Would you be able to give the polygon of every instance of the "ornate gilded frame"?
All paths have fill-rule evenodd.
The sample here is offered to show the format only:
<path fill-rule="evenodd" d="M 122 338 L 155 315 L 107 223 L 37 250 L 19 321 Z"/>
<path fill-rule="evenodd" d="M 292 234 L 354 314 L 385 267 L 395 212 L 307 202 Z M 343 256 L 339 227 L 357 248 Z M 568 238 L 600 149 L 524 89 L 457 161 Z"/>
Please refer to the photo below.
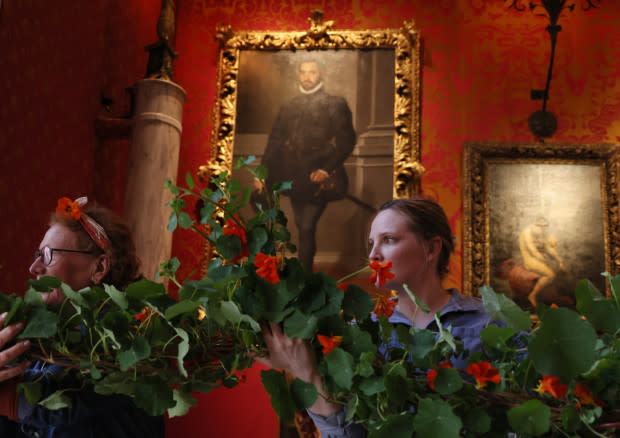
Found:
<path fill-rule="evenodd" d="M 323 21 L 323 13 L 314 10 L 309 19 L 311 25 L 309 30 L 288 32 L 274 31 L 233 32 L 230 26 L 218 25 L 216 37 L 220 44 L 217 83 L 217 100 L 215 105 L 210 162 L 199 167 L 198 176 L 202 181 L 208 181 L 209 176 L 232 170 L 237 100 L 237 83 L 239 72 L 240 50 L 261 50 L 265 51 L 290 50 L 370 49 L 385 48 L 395 49 L 394 143 L 393 197 L 407 197 L 419 191 L 419 185 L 424 169 L 420 161 L 420 35 L 412 20 L 404 23 L 402 29 L 350 30 L 332 30 L 333 21 Z"/>
<path fill-rule="evenodd" d="M 608 144 L 559 144 L 537 143 L 491 143 L 467 142 L 464 148 L 464 214 L 463 219 L 464 293 L 468 295 L 477 294 L 480 286 L 491 284 L 489 206 L 489 180 L 488 175 L 489 163 L 525 164 L 586 164 L 599 166 L 603 224 L 603 238 L 605 270 L 614 274 L 620 269 L 620 222 L 618 206 L 618 168 L 620 161 L 620 146 Z M 515 205 L 515 210 L 510 214 L 518 214 L 519 206 Z"/>

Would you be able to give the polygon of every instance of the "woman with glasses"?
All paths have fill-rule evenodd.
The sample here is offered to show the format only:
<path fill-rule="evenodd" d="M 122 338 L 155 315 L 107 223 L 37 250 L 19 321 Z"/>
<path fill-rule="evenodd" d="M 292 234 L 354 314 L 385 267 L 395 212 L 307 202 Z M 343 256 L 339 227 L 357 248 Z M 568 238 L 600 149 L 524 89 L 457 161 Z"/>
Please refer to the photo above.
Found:
<path fill-rule="evenodd" d="M 59 389 L 58 384 L 48 374 L 57 374 L 64 371 L 62 367 L 39 361 L 32 364 L 26 361 L 14 366 L 6 366 L 22 354 L 28 347 L 28 340 L 0 351 L 0 415 L 4 416 L 0 422 L 0 437 L 7 437 L 113 437 L 164 437 L 164 417 L 151 417 L 135 406 L 128 397 L 117 395 L 105 396 L 95 393 L 91 387 L 75 387 L 78 383 L 69 376 L 61 382 L 62 388 L 75 389 L 64 393 L 72 399 L 71 407 L 53 410 L 29 403 L 24 396 L 17 394 L 16 388 L 20 381 L 32 381 L 40 379 L 44 384 L 43 398 Z M 88 199 L 82 198 L 74 201 L 62 197 L 50 221 L 49 228 L 35 253 L 35 259 L 30 268 L 31 274 L 37 278 L 52 276 L 58 278 L 75 290 L 103 283 L 112 285 L 121 290 L 141 277 L 133 239 L 127 226 L 108 209 L 93 207 L 83 208 Z M 19 332 L 23 326 L 16 324 L 0 330 L 0 350 Z M 43 295 L 49 305 L 59 305 L 64 299 L 62 292 L 58 289 Z M 6 315 L 0 315 L 0 323 L 4 322 Z"/>

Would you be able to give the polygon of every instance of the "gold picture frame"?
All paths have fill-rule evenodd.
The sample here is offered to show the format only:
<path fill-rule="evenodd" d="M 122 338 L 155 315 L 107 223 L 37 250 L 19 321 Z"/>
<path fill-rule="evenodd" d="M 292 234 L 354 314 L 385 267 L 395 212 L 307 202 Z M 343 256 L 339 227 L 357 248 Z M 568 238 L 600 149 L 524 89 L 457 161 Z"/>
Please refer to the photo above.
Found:
<path fill-rule="evenodd" d="M 482 285 L 491 285 L 496 291 L 506 293 L 524 308 L 532 309 L 540 302 L 574 306 L 574 289 L 569 286 L 582 278 L 588 278 L 601 290 L 609 292 L 605 279 L 598 274 L 604 271 L 616 274 L 620 266 L 620 228 L 618 206 L 618 173 L 620 146 L 608 144 L 487 143 L 467 142 L 464 148 L 464 215 L 463 219 L 464 257 L 464 294 L 475 296 Z"/>
<path fill-rule="evenodd" d="M 309 54 L 324 56 L 329 60 L 336 60 L 346 67 L 346 55 L 354 53 L 360 58 L 375 54 L 383 56 L 388 51 L 393 62 L 390 66 L 390 78 L 376 83 L 358 84 L 358 90 L 365 84 L 367 90 L 391 90 L 388 115 L 384 111 L 378 116 L 390 118 L 386 123 L 374 121 L 373 129 L 380 134 L 371 133 L 364 136 L 357 133 L 358 145 L 362 136 L 366 144 L 367 150 L 377 146 L 372 142 L 379 138 L 385 139 L 389 135 L 389 149 L 380 153 L 389 157 L 390 175 L 379 178 L 389 191 L 382 190 L 381 201 L 391 197 L 407 197 L 419 192 L 420 180 L 424 170 L 420 159 L 420 35 L 413 21 L 405 22 L 401 29 L 345 30 L 333 30 L 333 21 L 324 21 L 322 12 L 314 11 L 309 18 L 311 29 L 304 31 L 253 31 L 233 32 L 230 26 L 219 25 L 217 31 L 217 38 L 220 43 L 215 107 L 210 160 L 200 167 L 197 176 L 202 182 L 207 182 L 211 176 L 232 171 L 233 165 L 240 153 L 236 149 L 248 138 L 255 140 L 256 135 L 240 133 L 249 123 L 264 128 L 272 123 L 265 114 L 278 107 L 282 100 L 272 93 L 255 94 L 266 87 L 260 85 L 243 88 L 243 83 L 251 76 L 261 79 L 273 73 L 274 67 L 248 67 L 250 60 L 258 57 L 278 60 L 284 55 L 294 57 Z M 362 200 L 358 192 L 357 199 L 375 207 L 378 199 Z M 253 102 L 253 110 L 244 109 L 248 101 Z M 249 114 L 260 119 L 246 123 Z M 245 98 L 249 87 L 254 94 L 252 98 Z M 253 146 L 248 146 L 249 155 L 260 155 L 253 153 Z M 365 243 L 355 241 L 355 245 L 365 248 Z M 360 97 L 356 103 L 359 108 L 363 106 Z M 332 255 L 335 264 L 340 255 Z M 256 107 L 256 102 L 261 102 L 262 107 Z M 354 122 L 356 116 L 354 107 L 353 112 Z M 367 118 L 372 118 L 376 114 L 370 114 Z M 340 74 L 341 82 L 346 82 Z"/>

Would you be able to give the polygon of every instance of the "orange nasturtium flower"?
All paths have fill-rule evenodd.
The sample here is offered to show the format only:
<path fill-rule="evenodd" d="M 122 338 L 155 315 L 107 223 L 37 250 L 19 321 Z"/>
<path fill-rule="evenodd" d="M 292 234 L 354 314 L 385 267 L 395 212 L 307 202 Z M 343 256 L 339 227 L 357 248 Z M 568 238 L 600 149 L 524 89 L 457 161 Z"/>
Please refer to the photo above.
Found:
<path fill-rule="evenodd" d="M 435 387 L 434 386 L 434 381 L 438 373 L 438 367 L 439 368 L 452 368 L 451 364 L 448 362 L 438 363 L 437 368 L 437 369 L 432 369 L 428 371 L 426 376 L 429 387 L 434 391 L 436 391 Z"/>
<path fill-rule="evenodd" d="M 345 283 L 339 283 L 336 287 L 344 292 L 346 292 L 347 287 L 348 289 L 349 284 Z"/>
<path fill-rule="evenodd" d="M 590 391 L 584 383 L 578 383 L 574 389 L 574 393 L 580 400 L 576 407 L 580 408 L 581 405 L 604 406 L 604 402 L 597 398 L 595 398 L 591 390 Z"/>
<path fill-rule="evenodd" d="M 256 270 L 257 275 L 262 278 L 266 281 L 272 284 L 279 282 L 278 265 L 280 261 L 280 257 L 272 256 L 267 255 L 261 252 L 260 252 L 255 256 L 254 263 L 257 269 Z"/>
<path fill-rule="evenodd" d="M 394 274 L 388 270 L 392 267 L 392 261 L 381 263 L 377 260 L 373 260 L 370 264 L 370 268 L 374 271 L 373 272 L 369 280 L 371 284 L 375 284 L 378 277 L 379 283 L 379 287 L 383 287 L 386 283 L 387 279 L 391 279 L 394 278 Z"/>
<path fill-rule="evenodd" d="M 558 399 L 566 396 L 568 388 L 568 385 L 561 383 L 557 377 L 542 374 L 542 380 L 539 380 L 539 386 L 534 390 L 540 394 L 550 393 L 553 397 Z"/>
<path fill-rule="evenodd" d="M 61 197 L 58 201 L 56 209 L 56 214 L 60 217 L 68 219 L 80 220 L 82 212 L 77 202 L 70 199 L 66 197 Z"/>
<path fill-rule="evenodd" d="M 244 258 L 249 256 L 249 250 L 247 246 L 247 239 L 245 229 L 238 224 L 239 218 L 235 213 L 234 217 L 237 221 L 231 219 L 227 220 L 226 224 L 223 226 L 222 231 L 224 235 L 237 236 L 241 242 L 242 246 L 241 252 L 236 256 L 229 261 L 234 263 Z"/>
<path fill-rule="evenodd" d="M 497 369 L 492 366 L 489 362 L 483 361 L 471 364 L 467 367 L 466 372 L 474 377 L 476 381 L 477 385 L 477 390 L 485 387 L 489 381 L 498 384 L 501 382 L 501 377 L 499 374 Z"/>
<path fill-rule="evenodd" d="M 322 351 L 324 355 L 330 352 L 335 348 L 340 347 L 342 340 L 342 336 L 335 336 L 331 337 L 322 335 L 317 333 L 317 338 L 319 342 L 323 347 Z"/>
<path fill-rule="evenodd" d="M 387 297 L 382 295 L 378 295 L 374 300 L 375 302 L 375 306 L 373 312 L 375 315 L 384 314 L 388 319 L 394 312 L 394 308 L 399 304 L 390 297 Z"/>
<path fill-rule="evenodd" d="M 148 318 L 154 313 L 153 310 L 149 307 L 144 307 L 141 312 L 135 315 L 134 316 L 135 319 L 139 321 L 143 322 Z"/>

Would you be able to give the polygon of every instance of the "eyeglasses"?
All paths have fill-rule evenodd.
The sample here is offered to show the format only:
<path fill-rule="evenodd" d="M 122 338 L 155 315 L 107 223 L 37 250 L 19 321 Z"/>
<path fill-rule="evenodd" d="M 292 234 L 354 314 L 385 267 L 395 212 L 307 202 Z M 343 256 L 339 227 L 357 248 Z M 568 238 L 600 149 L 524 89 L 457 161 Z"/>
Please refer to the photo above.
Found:
<path fill-rule="evenodd" d="M 46 246 L 39 250 L 35 251 L 35 260 L 41 257 L 41 262 L 45 265 L 49 265 L 52 261 L 54 251 L 61 252 L 79 253 L 86 254 L 91 254 L 94 252 L 90 251 L 77 250 L 65 249 L 53 248 Z"/>

